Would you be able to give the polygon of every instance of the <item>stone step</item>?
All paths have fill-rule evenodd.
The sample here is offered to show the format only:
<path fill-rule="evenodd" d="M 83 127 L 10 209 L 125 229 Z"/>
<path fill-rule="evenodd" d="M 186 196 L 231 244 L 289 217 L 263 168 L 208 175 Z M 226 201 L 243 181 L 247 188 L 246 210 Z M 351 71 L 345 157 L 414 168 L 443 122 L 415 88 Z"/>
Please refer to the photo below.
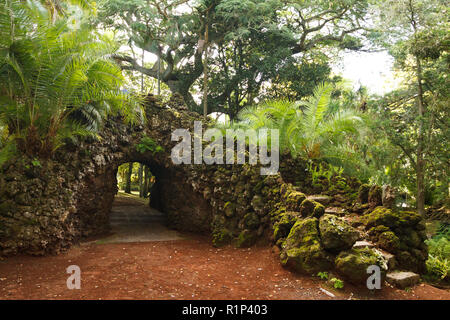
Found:
<path fill-rule="evenodd" d="M 109 221 L 134 221 L 151 222 L 158 222 L 163 221 L 166 219 L 160 218 L 142 218 L 118 217 L 110 217 Z"/>
<path fill-rule="evenodd" d="M 420 282 L 420 276 L 417 274 L 412 272 L 402 271 L 393 271 L 386 274 L 386 281 L 391 284 L 399 288 L 403 289 L 408 287 L 412 287 Z"/>
<path fill-rule="evenodd" d="M 110 216 L 121 216 L 125 215 L 126 216 L 132 216 L 139 217 L 143 216 L 148 217 L 146 216 L 153 217 L 162 217 L 166 216 L 164 214 L 156 213 L 151 213 L 133 212 L 128 212 L 116 211 L 112 211 L 110 214 Z"/>
<path fill-rule="evenodd" d="M 318 202 L 322 204 L 322 205 L 326 205 L 330 203 L 332 199 L 330 196 L 324 195 L 311 195 L 307 196 L 308 201 L 309 200 Z"/>
<path fill-rule="evenodd" d="M 337 207 L 328 207 L 325 209 L 325 213 L 328 214 L 332 214 L 340 216 L 345 214 L 345 210 L 343 208 Z"/>
<path fill-rule="evenodd" d="M 375 246 L 372 242 L 361 240 L 363 241 L 356 241 L 354 245 L 353 246 L 354 249 L 359 249 L 366 248 L 366 247 L 370 249 L 370 248 L 374 248 Z"/>
<path fill-rule="evenodd" d="M 378 248 L 377 250 L 381 253 L 383 257 L 387 262 L 388 270 L 391 270 L 395 268 L 396 266 L 396 260 L 394 255 L 390 253 L 385 251 Z"/>

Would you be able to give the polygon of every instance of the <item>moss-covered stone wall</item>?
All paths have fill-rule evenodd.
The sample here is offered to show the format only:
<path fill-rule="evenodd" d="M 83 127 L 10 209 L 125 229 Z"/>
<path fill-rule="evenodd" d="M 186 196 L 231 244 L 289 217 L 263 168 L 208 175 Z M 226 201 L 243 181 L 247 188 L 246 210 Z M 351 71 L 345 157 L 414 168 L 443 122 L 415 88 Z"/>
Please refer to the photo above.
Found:
<path fill-rule="evenodd" d="M 362 185 L 354 178 L 342 176 L 313 176 L 305 162 L 282 155 L 279 175 L 260 176 L 260 166 L 247 165 L 174 165 L 170 157 L 171 150 L 177 142 L 171 141 L 171 133 L 179 128 L 193 129 L 194 121 L 203 119 L 197 114 L 161 104 L 150 96 L 146 104 L 146 124 L 142 126 L 126 126 L 119 118 L 110 118 L 100 134 L 101 139 L 84 141 L 70 145 L 59 151 L 52 160 L 38 161 L 24 157 L 13 159 L 0 168 L 0 255 L 23 253 L 37 255 L 57 253 L 83 238 L 100 234 L 109 229 L 109 213 L 117 190 L 116 173 L 119 165 L 128 162 L 140 162 L 149 166 L 157 181 L 153 191 L 152 205 L 167 214 L 170 226 L 179 230 L 210 234 L 214 246 L 232 245 L 246 247 L 259 243 L 276 246 L 282 264 L 295 271 L 308 273 L 336 269 L 347 278 L 357 282 L 367 264 L 375 262 L 385 269 L 389 266 L 406 270 L 423 271 L 427 252 L 424 240 L 423 222 L 419 216 L 382 207 L 381 187 Z M 160 146 L 159 151 L 151 150 L 139 152 L 136 146 L 149 137 Z M 371 241 L 371 247 L 355 248 L 355 241 Z"/>

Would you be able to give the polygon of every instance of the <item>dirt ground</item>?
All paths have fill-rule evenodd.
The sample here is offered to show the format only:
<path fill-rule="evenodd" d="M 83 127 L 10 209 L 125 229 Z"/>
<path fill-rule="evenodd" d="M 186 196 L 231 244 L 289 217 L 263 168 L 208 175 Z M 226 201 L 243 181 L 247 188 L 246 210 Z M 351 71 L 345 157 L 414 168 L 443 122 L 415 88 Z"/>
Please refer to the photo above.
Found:
<path fill-rule="evenodd" d="M 218 249 L 213 247 L 209 238 L 184 234 L 180 239 L 167 241 L 123 242 L 115 243 L 94 240 L 83 243 L 58 256 L 35 257 L 25 256 L 18 256 L 0 260 L 0 299 L 239 299 L 302 299 L 306 300 L 319 299 L 423 299 L 450 300 L 450 291 L 436 288 L 426 284 L 421 284 L 408 290 L 401 290 L 388 287 L 372 292 L 364 288 L 355 288 L 346 282 L 343 290 L 330 289 L 320 278 L 304 275 L 298 275 L 283 269 L 276 254 L 269 247 L 255 247 L 247 249 L 239 249 L 230 246 Z M 69 290 L 66 285 L 67 277 L 66 268 L 71 265 L 78 265 L 81 270 L 81 289 Z M 137 205 L 123 200 L 115 202 L 116 206 Z M 125 240 L 130 236 L 124 235 Z"/>
<path fill-rule="evenodd" d="M 228 247 L 217 249 L 212 247 L 207 239 L 200 238 L 188 240 L 109 244 L 84 243 L 58 256 L 39 257 L 19 256 L 0 261 L 0 299 L 308 299 L 450 299 L 450 292 L 422 284 L 407 291 L 387 287 L 372 293 L 346 284 L 344 290 L 331 290 L 319 279 L 306 276 L 296 275 L 282 268 L 275 254 L 268 248 L 239 249 Z M 68 290 L 66 284 L 68 276 L 66 269 L 69 265 L 78 265 L 81 270 L 81 290 Z M 334 298 L 321 291 L 321 287 L 334 294 Z"/>

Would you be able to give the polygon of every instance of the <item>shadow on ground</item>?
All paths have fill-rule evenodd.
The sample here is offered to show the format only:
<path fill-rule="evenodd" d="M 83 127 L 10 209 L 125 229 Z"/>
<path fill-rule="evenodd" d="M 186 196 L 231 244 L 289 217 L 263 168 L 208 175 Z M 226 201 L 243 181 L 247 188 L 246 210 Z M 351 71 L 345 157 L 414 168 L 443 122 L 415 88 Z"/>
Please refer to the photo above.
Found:
<path fill-rule="evenodd" d="M 181 240 L 187 238 L 176 231 L 168 228 L 166 222 L 165 215 L 157 210 L 148 206 L 148 200 L 141 199 L 133 195 L 119 193 L 115 198 L 110 216 L 111 234 L 104 238 L 98 240 L 96 244 L 113 243 L 146 242 L 151 241 L 162 241 Z"/>

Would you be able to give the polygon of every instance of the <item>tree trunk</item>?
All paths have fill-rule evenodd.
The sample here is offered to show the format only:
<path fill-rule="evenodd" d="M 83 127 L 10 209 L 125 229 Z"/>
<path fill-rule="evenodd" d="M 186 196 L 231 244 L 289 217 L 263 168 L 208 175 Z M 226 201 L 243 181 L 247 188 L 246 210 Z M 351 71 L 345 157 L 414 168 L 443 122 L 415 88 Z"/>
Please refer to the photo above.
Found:
<path fill-rule="evenodd" d="M 207 109 L 208 101 L 207 103 L 208 85 L 208 35 L 208 21 L 206 21 L 205 32 L 205 36 L 204 53 L 205 55 L 203 67 L 204 67 L 203 74 L 204 72 L 203 86 L 204 84 L 203 97 L 203 115 L 206 117 L 208 113 L 208 107 Z"/>
<path fill-rule="evenodd" d="M 131 161 L 129 164 L 128 170 L 126 174 L 126 180 L 125 193 L 131 194 L 131 178 L 133 166 L 133 164 Z"/>
<path fill-rule="evenodd" d="M 143 164 L 140 163 L 139 166 L 138 176 L 139 192 L 139 197 L 141 197 L 142 199 L 143 195 Z"/>
<path fill-rule="evenodd" d="M 201 111 L 201 106 L 198 105 L 195 101 L 192 95 L 186 87 L 185 82 L 178 80 L 172 80 L 167 82 L 167 84 L 172 94 L 179 93 L 183 98 L 185 103 L 189 109 L 189 110 L 200 113 Z"/>
<path fill-rule="evenodd" d="M 417 70 L 418 92 L 417 105 L 418 103 L 419 127 L 419 132 L 417 148 L 417 167 L 416 171 L 417 175 L 417 209 L 419 214 L 424 215 L 425 213 L 425 175 L 426 165 L 424 157 L 424 125 L 425 107 L 423 99 L 422 74 L 422 69 L 420 57 L 416 57 Z"/>
<path fill-rule="evenodd" d="M 148 188 L 150 176 L 150 171 L 148 167 L 146 166 L 144 166 L 144 179 L 143 194 L 143 198 L 147 198 L 148 196 Z"/>

